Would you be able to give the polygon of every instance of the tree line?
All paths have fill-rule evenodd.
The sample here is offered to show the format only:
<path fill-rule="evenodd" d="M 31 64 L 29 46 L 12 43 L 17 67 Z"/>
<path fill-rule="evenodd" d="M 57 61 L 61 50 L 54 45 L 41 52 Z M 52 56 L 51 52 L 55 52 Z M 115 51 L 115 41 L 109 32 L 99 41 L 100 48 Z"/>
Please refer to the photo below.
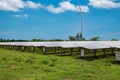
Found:
<path fill-rule="evenodd" d="M 81 33 L 78 33 L 74 36 L 69 36 L 69 40 L 72 41 L 102 41 L 99 36 L 96 36 L 89 39 L 89 40 L 84 38 Z M 118 40 L 113 38 L 109 41 L 118 41 Z"/>
<path fill-rule="evenodd" d="M 48 40 L 42 39 L 34 39 L 30 40 L 18 39 L 19 40 L 13 39 L 6 39 L 0 38 L 0 42 L 37 42 L 50 41 L 102 41 L 99 36 L 96 36 L 89 39 L 89 40 L 84 38 L 80 33 L 78 33 L 74 36 L 70 36 L 69 35 L 68 40 L 58 39 L 52 39 Z M 119 40 L 112 38 L 114 39 L 109 40 L 112 41 L 117 41 Z"/>

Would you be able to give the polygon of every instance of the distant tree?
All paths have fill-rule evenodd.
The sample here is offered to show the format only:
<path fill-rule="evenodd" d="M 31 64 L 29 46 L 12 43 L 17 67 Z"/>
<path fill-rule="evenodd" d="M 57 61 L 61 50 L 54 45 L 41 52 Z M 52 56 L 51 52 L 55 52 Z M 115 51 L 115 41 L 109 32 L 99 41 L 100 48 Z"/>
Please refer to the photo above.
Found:
<path fill-rule="evenodd" d="M 78 32 L 75 38 L 77 41 L 81 40 L 81 36 Z"/>
<path fill-rule="evenodd" d="M 77 33 L 76 38 L 77 41 L 85 41 L 87 39 L 84 38 L 82 33 Z"/>
<path fill-rule="evenodd" d="M 69 36 L 69 40 L 72 41 L 82 41 L 86 40 L 81 33 L 77 33 L 76 36 Z"/>
<path fill-rule="evenodd" d="M 69 40 L 71 41 L 75 41 L 77 39 L 73 36 L 69 36 Z"/>
<path fill-rule="evenodd" d="M 100 39 L 101 38 L 97 36 L 90 39 L 92 41 L 99 41 Z"/>
<path fill-rule="evenodd" d="M 113 39 L 110 40 L 112 41 L 118 41 L 118 40 L 113 38 Z"/>
<path fill-rule="evenodd" d="M 0 38 L 0 42 L 6 42 L 10 40 L 8 39 L 6 39 Z"/>
<path fill-rule="evenodd" d="M 40 39 L 33 39 L 30 41 L 44 41 L 46 40 Z"/>
<path fill-rule="evenodd" d="M 18 39 L 20 40 L 15 40 L 13 41 L 20 42 L 28 42 L 28 40 Z"/>
<path fill-rule="evenodd" d="M 4 39 L 0 38 L 0 42 L 2 42 L 2 40 Z"/>
<path fill-rule="evenodd" d="M 50 39 L 52 40 L 47 40 L 50 41 L 65 41 L 61 39 Z"/>

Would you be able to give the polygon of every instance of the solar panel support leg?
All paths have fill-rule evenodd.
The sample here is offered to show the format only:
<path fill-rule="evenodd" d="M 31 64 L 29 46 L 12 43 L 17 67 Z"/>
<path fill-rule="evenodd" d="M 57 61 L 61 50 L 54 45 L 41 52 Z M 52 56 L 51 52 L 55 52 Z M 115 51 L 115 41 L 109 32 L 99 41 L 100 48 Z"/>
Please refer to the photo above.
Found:
<path fill-rule="evenodd" d="M 46 47 L 43 47 L 43 54 L 46 54 Z"/>
<path fill-rule="evenodd" d="M 62 48 L 60 48 L 60 54 L 62 57 Z"/>
<path fill-rule="evenodd" d="M 72 51 L 73 53 L 73 48 L 70 48 L 70 52 L 71 56 L 73 54 Z"/>
<path fill-rule="evenodd" d="M 34 52 L 34 48 L 35 47 L 31 46 L 31 51 Z"/>
<path fill-rule="evenodd" d="M 10 50 L 12 47 L 10 44 L 9 46 Z"/>
<path fill-rule="evenodd" d="M 42 47 L 39 47 L 40 51 L 42 51 Z"/>
<path fill-rule="evenodd" d="M 96 57 L 96 54 L 97 50 L 94 50 L 94 57 Z"/>
<path fill-rule="evenodd" d="M 105 58 L 106 54 L 105 49 L 103 49 L 103 55 Z"/>
<path fill-rule="evenodd" d="M 25 46 L 22 46 L 22 51 L 25 51 Z"/>
<path fill-rule="evenodd" d="M 81 49 L 81 58 L 84 58 L 85 56 L 85 50 L 83 49 Z"/>
<path fill-rule="evenodd" d="M 18 50 L 18 46 L 15 46 L 15 49 Z"/>
<path fill-rule="evenodd" d="M 54 47 L 54 52 L 56 55 L 56 47 Z"/>
<path fill-rule="evenodd" d="M 111 51 L 113 55 L 114 53 L 114 48 L 111 48 Z"/>

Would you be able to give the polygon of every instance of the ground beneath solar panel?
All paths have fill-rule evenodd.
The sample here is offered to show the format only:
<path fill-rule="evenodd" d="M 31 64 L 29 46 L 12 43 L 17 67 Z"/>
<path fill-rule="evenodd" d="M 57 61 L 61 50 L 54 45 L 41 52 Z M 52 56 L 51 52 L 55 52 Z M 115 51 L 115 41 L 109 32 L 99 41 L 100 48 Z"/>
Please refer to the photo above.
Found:
<path fill-rule="evenodd" d="M 79 55 L 67 56 L 59 56 L 54 54 L 50 54 L 44 55 L 42 53 L 36 52 L 32 53 L 28 52 L 24 52 L 12 50 L 4 49 L 0 49 L 0 80 L 120 80 L 120 64 L 115 62 L 114 56 L 106 56 L 105 58 L 91 59 L 93 60 L 85 59 L 78 59 Z"/>

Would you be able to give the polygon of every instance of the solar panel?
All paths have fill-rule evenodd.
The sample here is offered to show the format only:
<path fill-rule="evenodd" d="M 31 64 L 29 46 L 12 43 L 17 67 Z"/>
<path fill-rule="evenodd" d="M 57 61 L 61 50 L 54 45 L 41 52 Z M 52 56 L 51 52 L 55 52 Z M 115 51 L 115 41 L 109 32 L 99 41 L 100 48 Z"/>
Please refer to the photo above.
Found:
<path fill-rule="evenodd" d="M 40 46 L 49 47 L 56 47 L 69 48 L 73 48 L 80 47 L 90 49 L 99 49 L 110 48 L 114 47 L 112 48 L 120 48 L 120 41 L 63 41 L 59 42 L 0 42 L 0 45 L 7 45 L 22 46 L 34 46 L 35 47 L 39 46 L 42 47 Z"/>

